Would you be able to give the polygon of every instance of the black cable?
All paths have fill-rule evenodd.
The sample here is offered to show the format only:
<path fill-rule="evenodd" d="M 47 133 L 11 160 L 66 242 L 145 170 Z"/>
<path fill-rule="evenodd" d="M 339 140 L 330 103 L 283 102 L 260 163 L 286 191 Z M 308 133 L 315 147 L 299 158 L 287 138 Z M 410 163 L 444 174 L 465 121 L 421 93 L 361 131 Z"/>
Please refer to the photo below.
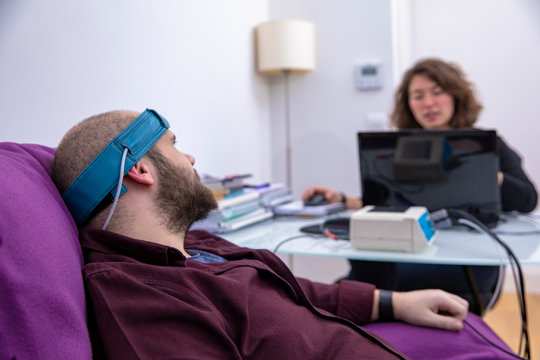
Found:
<path fill-rule="evenodd" d="M 445 221 L 449 218 L 456 219 L 461 219 L 468 220 L 476 225 L 497 241 L 506 251 L 509 256 L 511 266 L 514 259 L 518 268 L 520 277 L 518 282 L 516 273 L 513 265 L 512 267 L 515 283 L 519 294 L 518 299 L 522 316 L 522 332 L 520 338 L 519 352 L 521 353 L 522 344 L 525 336 L 525 351 L 529 353 L 528 346 L 528 337 L 526 313 L 526 305 L 524 302 L 524 295 L 523 280 L 521 274 L 521 269 L 519 266 L 519 262 L 510 248 L 488 229 L 475 218 L 471 215 L 461 210 L 455 209 L 443 209 L 432 214 L 432 220 L 441 222 Z"/>
<path fill-rule="evenodd" d="M 505 349 L 499 345 L 495 343 L 488 338 L 477 329 L 473 326 L 467 320 L 463 320 L 464 323 L 468 326 L 477 334 L 481 337 L 487 342 L 491 345 L 495 347 L 505 353 L 518 359 L 527 360 L 529 359 L 525 358 L 524 358 Z"/>
<path fill-rule="evenodd" d="M 516 288 L 518 295 L 518 302 L 520 307 L 522 323 L 519 348 L 518 353 L 523 351 L 525 358 L 530 359 L 531 353 L 530 353 L 526 304 L 525 293 L 525 286 L 521 268 L 519 261 L 517 257 L 509 246 L 498 237 L 498 236 L 472 215 L 462 210 L 458 209 L 449 208 L 447 209 L 441 209 L 430 214 L 432 221 L 442 223 L 446 221 L 450 218 L 453 224 L 458 219 L 465 219 L 475 224 L 504 248 L 508 255 L 511 267 L 513 271 Z M 515 272 L 517 267 L 517 275 Z"/>
<path fill-rule="evenodd" d="M 504 243 L 495 235 L 490 233 L 491 231 L 486 232 L 500 243 L 503 244 L 508 253 L 510 257 L 511 268 L 513 272 L 514 280 L 515 281 L 518 294 L 518 300 L 520 307 L 522 318 L 522 329 L 518 351 L 520 354 L 522 351 L 522 346 L 524 346 L 523 350 L 525 355 L 526 356 L 530 357 L 528 329 L 527 315 L 525 299 L 525 293 L 524 282 L 521 268 L 519 264 L 519 261 L 509 246 Z M 513 259 L 515 267 L 511 264 Z M 519 281 L 516 280 L 519 276 Z M 516 267 L 517 269 L 517 275 L 516 272 Z"/>
<path fill-rule="evenodd" d="M 518 301 L 520 306 L 522 321 L 522 325 L 519 348 L 517 349 L 520 354 L 522 350 L 522 345 L 524 345 L 524 355 L 530 358 L 529 338 L 525 294 L 525 287 L 521 267 L 518 259 L 511 248 L 489 229 L 485 225 L 480 222 L 473 216 L 461 210 L 455 209 L 451 209 L 449 212 L 450 216 L 453 213 L 458 216 L 473 222 L 494 239 L 508 252 L 511 264 L 513 259 L 517 268 L 519 281 L 516 284 L 518 294 Z M 513 278 L 516 278 L 515 273 Z M 513 267 L 513 271 L 515 271 Z"/>

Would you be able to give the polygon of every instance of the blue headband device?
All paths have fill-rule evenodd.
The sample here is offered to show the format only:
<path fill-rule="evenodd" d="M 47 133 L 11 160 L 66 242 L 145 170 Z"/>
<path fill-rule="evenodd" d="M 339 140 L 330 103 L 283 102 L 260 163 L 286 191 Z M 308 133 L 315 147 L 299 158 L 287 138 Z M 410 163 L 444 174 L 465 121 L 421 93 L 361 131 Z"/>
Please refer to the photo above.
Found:
<path fill-rule="evenodd" d="M 127 127 L 101 151 L 64 192 L 62 196 L 77 224 L 81 225 L 108 194 L 114 195 L 114 190 L 118 185 L 118 175 L 120 171 L 124 151 L 127 149 L 127 153 L 123 175 L 127 173 L 161 137 L 169 127 L 168 121 L 152 109 L 146 109 Z M 127 191 L 126 187 L 122 185 L 121 195 Z"/>

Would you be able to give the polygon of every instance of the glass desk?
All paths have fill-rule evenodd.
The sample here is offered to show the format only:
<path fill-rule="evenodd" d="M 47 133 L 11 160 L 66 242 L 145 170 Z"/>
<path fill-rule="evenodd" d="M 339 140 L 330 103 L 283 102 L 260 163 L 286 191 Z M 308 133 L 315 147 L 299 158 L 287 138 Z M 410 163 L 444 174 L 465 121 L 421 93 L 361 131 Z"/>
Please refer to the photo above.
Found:
<path fill-rule="evenodd" d="M 456 227 L 450 229 L 440 230 L 430 246 L 419 252 L 411 252 L 360 250 L 353 248 L 349 241 L 342 240 L 336 241 L 330 238 L 313 236 L 305 233 L 305 237 L 295 239 L 283 244 L 277 252 L 283 254 L 335 257 L 362 260 L 464 265 L 499 265 L 501 256 L 506 265 L 509 259 L 498 243 L 486 234 L 480 233 L 461 227 Z M 230 233 L 221 234 L 222 237 L 240 246 L 255 248 L 263 248 L 273 251 L 278 244 L 285 239 L 303 234 L 298 230 L 304 226 L 324 222 L 323 218 L 312 219 L 289 217 L 276 217 Z M 523 265 L 532 264 L 540 264 L 540 214 L 505 214 L 506 221 L 500 224 L 493 230 L 510 246 Z"/>

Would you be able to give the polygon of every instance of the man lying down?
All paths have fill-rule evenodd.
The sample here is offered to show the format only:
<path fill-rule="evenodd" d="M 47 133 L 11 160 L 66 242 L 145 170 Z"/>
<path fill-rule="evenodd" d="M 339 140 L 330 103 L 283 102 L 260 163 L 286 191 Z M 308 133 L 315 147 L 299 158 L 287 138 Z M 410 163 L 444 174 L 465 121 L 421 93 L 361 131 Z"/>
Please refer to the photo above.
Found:
<path fill-rule="evenodd" d="M 511 358 L 510 350 L 479 318 L 467 313 L 468 303 L 455 295 L 438 290 L 427 290 L 391 293 L 362 282 L 346 281 L 329 285 L 295 277 L 281 260 L 270 251 L 242 248 L 206 231 L 188 231 L 192 223 L 206 216 L 217 205 L 212 195 L 201 183 L 193 167 L 194 157 L 175 149 L 176 139 L 166 120 L 152 109 L 140 113 L 129 111 L 114 111 L 90 117 L 70 129 L 58 146 L 53 164 L 53 178 L 80 229 L 80 240 L 85 260 L 83 271 L 88 301 L 89 327 L 95 358 L 128 359 L 375 359 Z M 495 347 L 473 331 L 471 324 L 500 348 Z"/>

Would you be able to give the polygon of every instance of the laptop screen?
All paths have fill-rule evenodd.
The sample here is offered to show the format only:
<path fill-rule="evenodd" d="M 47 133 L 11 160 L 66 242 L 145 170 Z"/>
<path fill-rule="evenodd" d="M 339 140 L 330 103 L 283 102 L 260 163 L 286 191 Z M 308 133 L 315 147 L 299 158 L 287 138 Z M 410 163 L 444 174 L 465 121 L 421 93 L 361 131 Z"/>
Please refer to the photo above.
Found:
<path fill-rule="evenodd" d="M 496 226 L 501 211 L 500 192 L 496 177 L 499 167 L 498 149 L 496 132 L 492 130 L 467 129 L 442 131 L 409 130 L 390 132 L 358 132 L 358 140 L 362 199 L 364 204 L 402 208 L 415 205 L 427 207 L 429 212 L 444 208 L 457 208 L 467 211 L 489 226 Z"/>

